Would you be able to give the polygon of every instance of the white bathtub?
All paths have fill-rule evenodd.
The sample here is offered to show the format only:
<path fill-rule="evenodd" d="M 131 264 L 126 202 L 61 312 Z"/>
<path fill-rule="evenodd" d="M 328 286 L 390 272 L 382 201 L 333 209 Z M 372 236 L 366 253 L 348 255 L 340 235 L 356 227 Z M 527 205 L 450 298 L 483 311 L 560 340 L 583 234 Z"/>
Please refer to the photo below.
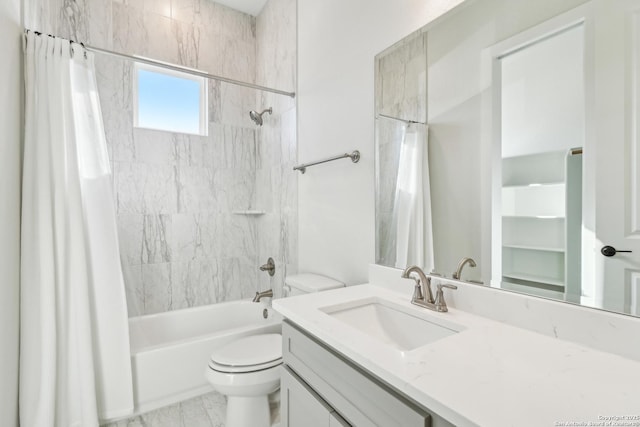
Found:
<path fill-rule="evenodd" d="M 268 307 L 268 319 L 263 317 L 264 304 L 247 301 L 236 301 L 131 318 L 129 319 L 132 365 L 136 414 L 143 413 L 206 393 L 214 391 L 203 376 L 213 350 L 237 338 L 256 334 L 281 332 L 282 316 Z"/>

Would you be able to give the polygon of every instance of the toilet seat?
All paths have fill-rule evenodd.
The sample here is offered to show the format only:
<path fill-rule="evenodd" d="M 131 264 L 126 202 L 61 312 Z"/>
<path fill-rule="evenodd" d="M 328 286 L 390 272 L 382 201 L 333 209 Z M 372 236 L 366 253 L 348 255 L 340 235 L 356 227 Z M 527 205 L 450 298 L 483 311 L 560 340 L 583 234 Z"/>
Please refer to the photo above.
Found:
<path fill-rule="evenodd" d="M 271 368 L 282 364 L 282 338 L 280 334 L 260 334 L 241 338 L 232 342 L 211 354 L 211 359 L 209 363 L 209 369 L 223 373 L 247 373 L 259 371 Z"/>
<path fill-rule="evenodd" d="M 211 361 L 208 366 L 212 370 L 223 373 L 248 373 L 260 371 L 274 367 L 282 364 L 282 358 L 263 364 L 248 366 L 234 366 L 222 365 Z"/>

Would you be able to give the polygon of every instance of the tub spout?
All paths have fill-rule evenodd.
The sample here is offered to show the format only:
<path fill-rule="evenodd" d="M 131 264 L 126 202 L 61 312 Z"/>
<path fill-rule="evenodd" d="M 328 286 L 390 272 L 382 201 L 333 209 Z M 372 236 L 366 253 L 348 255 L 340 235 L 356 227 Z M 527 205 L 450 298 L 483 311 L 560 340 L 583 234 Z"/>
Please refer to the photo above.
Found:
<path fill-rule="evenodd" d="M 268 297 L 273 297 L 273 291 L 274 290 L 270 289 L 262 292 L 256 292 L 256 294 L 252 301 L 255 302 L 260 302 L 261 298 Z"/>

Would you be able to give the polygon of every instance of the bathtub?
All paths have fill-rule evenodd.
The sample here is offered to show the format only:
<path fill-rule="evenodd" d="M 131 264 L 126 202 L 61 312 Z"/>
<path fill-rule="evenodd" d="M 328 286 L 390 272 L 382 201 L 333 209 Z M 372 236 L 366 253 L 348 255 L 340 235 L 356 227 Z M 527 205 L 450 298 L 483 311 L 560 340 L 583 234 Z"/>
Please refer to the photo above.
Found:
<path fill-rule="evenodd" d="M 282 317 L 265 304 L 246 301 L 234 301 L 131 318 L 129 320 L 132 365 L 135 405 L 135 413 L 140 414 L 213 391 L 204 376 L 212 351 L 240 337 L 264 333 L 281 333 Z M 265 320 L 263 312 L 266 308 L 268 316 Z"/>

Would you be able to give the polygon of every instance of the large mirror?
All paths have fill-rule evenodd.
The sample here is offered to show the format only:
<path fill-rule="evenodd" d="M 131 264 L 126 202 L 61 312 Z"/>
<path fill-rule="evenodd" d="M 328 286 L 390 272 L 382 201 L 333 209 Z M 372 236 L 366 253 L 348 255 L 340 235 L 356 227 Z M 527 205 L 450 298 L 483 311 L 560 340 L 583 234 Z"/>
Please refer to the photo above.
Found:
<path fill-rule="evenodd" d="M 495 287 L 627 314 L 640 315 L 640 175 L 637 170 L 640 153 L 640 2 L 628 0 L 468 0 L 437 20 L 376 55 L 376 263 L 401 268 L 413 263 L 451 278 L 463 257 L 473 258 L 461 271 L 461 279 Z"/>

